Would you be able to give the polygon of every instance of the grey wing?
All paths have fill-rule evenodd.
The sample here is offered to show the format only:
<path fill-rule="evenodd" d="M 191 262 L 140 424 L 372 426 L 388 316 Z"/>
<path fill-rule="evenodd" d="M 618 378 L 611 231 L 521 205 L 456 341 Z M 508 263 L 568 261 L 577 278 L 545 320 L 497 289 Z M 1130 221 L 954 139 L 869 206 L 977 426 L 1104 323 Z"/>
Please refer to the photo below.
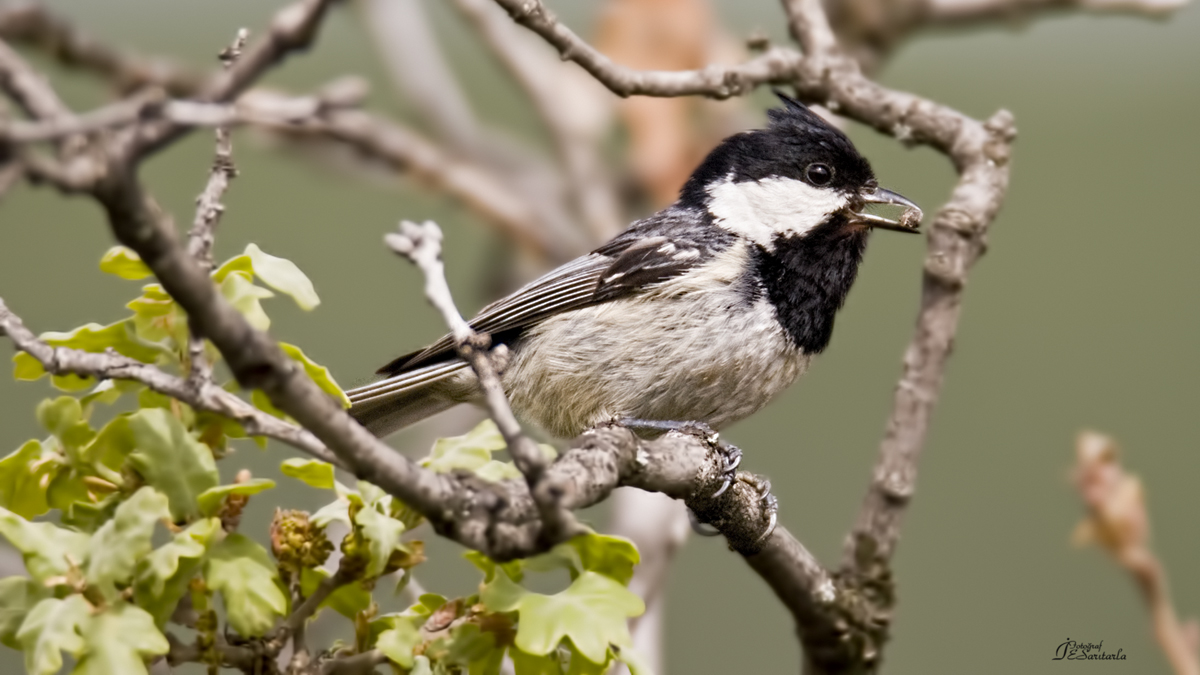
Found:
<path fill-rule="evenodd" d="M 636 226 L 596 251 L 567 263 L 484 308 L 470 323 L 475 330 L 489 333 L 495 342 L 507 342 L 519 336 L 521 331 L 559 313 L 632 294 L 683 273 L 707 260 L 713 247 L 678 238 L 651 236 L 638 232 Z M 443 384 L 461 375 L 467 364 L 457 358 L 452 337 L 447 335 L 423 350 L 400 357 L 379 369 L 384 379 L 347 392 L 353 405 L 351 413 L 374 432 L 384 434 L 464 401 L 464 392 L 449 394 Z"/>
<path fill-rule="evenodd" d="M 472 393 L 469 387 L 453 386 L 455 379 L 460 379 L 469 366 L 457 357 L 452 337 L 447 335 L 423 350 L 400 357 L 378 370 L 385 378 L 346 392 L 352 404 L 351 414 L 376 435 L 382 436 L 462 402 Z M 496 339 L 503 338 L 506 331 L 518 331 L 555 313 L 590 303 L 601 275 L 612 265 L 612 257 L 593 253 L 566 264 L 485 308 L 470 323 L 475 330 L 489 333 Z"/>
<path fill-rule="evenodd" d="M 568 263 L 539 278 L 505 297 L 483 308 L 469 323 L 474 330 L 494 335 L 530 326 L 556 313 L 592 303 L 599 280 L 614 261 L 611 257 L 594 252 Z M 399 358 L 380 368 L 377 373 L 387 375 L 395 374 L 423 364 L 452 357 L 455 352 L 453 337 L 447 334 L 423 350 Z"/>

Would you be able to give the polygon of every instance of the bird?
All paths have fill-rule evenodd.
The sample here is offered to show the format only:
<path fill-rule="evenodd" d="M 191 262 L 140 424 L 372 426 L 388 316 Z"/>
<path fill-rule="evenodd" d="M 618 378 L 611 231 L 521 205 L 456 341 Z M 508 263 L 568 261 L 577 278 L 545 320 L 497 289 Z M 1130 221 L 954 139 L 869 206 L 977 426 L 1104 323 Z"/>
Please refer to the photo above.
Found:
<path fill-rule="evenodd" d="M 755 413 L 804 374 L 813 358 L 829 346 L 836 316 L 853 284 L 872 229 L 917 232 L 922 213 L 915 203 L 895 192 L 880 187 L 870 165 L 845 134 L 800 102 L 777 91 L 783 106 L 769 110 L 767 126 L 726 137 L 695 169 L 672 205 L 629 226 L 605 244 L 561 266 L 482 309 L 469 325 L 510 350 L 501 381 L 515 415 L 557 438 L 571 438 L 601 424 L 617 422 L 660 432 L 689 425 L 716 432 Z M 349 391 L 350 414 L 371 432 L 381 437 L 461 403 L 481 403 L 483 394 L 472 368 L 457 355 L 453 337 L 448 335 L 424 348 L 397 358 L 378 369 L 379 380 Z M 865 212 L 868 203 L 904 206 L 904 214 L 895 219 Z"/>

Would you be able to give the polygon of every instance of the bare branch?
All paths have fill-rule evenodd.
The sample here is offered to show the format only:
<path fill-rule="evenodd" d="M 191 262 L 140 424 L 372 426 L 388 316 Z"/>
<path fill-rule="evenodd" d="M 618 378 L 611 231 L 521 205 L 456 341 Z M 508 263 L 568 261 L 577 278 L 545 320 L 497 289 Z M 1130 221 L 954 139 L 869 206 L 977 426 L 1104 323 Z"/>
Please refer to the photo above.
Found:
<path fill-rule="evenodd" d="M 213 269 L 212 249 L 214 244 L 216 226 L 225 207 L 220 201 L 230 181 L 237 173 L 232 157 L 232 142 L 230 128 L 224 124 L 215 129 L 216 150 L 213 164 L 206 186 L 197 200 L 197 208 L 188 240 L 187 251 L 206 273 Z M 194 386 L 212 379 L 212 368 L 205 354 L 205 344 L 203 335 L 190 325 L 188 347 L 189 366 L 188 380 Z M 241 28 L 231 46 L 222 51 L 219 56 L 226 70 L 231 69 L 240 57 L 249 34 L 247 29 Z"/>
<path fill-rule="evenodd" d="M 388 245 L 394 252 L 407 258 L 420 268 L 426 279 L 425 293 L 430 303 L 441 313 L 453 336 L 459 356 L 469 363 L 477 376 L 491 416 L 498 428 L 516 465 L 525 477 L 543 522 L 542 540 L 551 545 L 585 531 L 559 501 L 560 494 L 553 490 L 548 490 L 540 484 L 549 464 L 537 445 L 524 434 L 510 407 L 499 376 L 507 357 L 507 347 L 500 345 L 490 351 L 490 337 L 476 333 L 462 317 L 455 305 L 445 277 L 441 254 L 442 233 L 435 223 L 428 221 L 420 225 L 402 220 L 399 233 L 389 233 L 385 238 Z"/>
<path fill-rule="evenodd" d="M 1176 675 L 1200 675 L 1200 654 L 1179 620 L 1168 590 L 1165 570 L 1149 543 L 1149 517 L 1140 480 L 1127 472 L 1121 465 L 1116 444 L 1111 438 L 1095 432 L 1082 432 L 1077 439 L 1074 479 L 1081 498 L 1088 511 L 1088 517 L 1075 532 L 1076 543 L 1094 543 L 1105 549 L 1134 581 L 1150 613 L 1155 637 Z"/>
<path fill-rule="evenodd" d="M 321 675 L 368 675 L 376 672 L 376 667 L 387 662 L 387 658 L 380 650 L 373 650 L 359 654 L 333 659 L 322 664 Z"/>
<path fill-rule="evenodd" d="M 746 93 L 761 84 L 787 84 L 802 57 L 793 49 L 773 48 L 738 67 L 710 66 L 700 70 L 684 71 L 643 71 L 620 66 L 601 53 L 560 22 L 540 0 L 496 0 L 516 22 L 539 34 L 556 49 L 564 59 L 574 61 L 610 90 L 622 97 L 634 95 L 663 96 L 701 95 L 721 99 Z"/>
<path fill-rule="evenodd" d="M 51 119 L 72 115 L 71 111 L 47 82 L 30 68 L 21 57 L 4 42 L 0 42 L 0 89 L 6 92 L 30 117 L 37 118 Z"/>
<path fill-rule="evenodd" d="M 214 230 L 224 209 L 220 201 L 230 181 L 237 173 L 233 163 L 231 134 L 228 125 L 218 125 L 215 131 L 216 147 L 214 160 L 207 184 L 197 201 L 197 208 L 188 243 L 188 252 L 199 262 L 202 269 L 211 270 L 213 266 L 212 253 Z M 241 28 L 232 46 L 222 51 L 220 57 L 226 69 L 231 69 L 240 57 L 249 34 L 247 29 Z"/>
<path fill-rule="evenodd" d="M 1059 10 L 1081 10 L 1092 13 L 1140 15 L 1155 18 L 1166 16 L 1189 4 L 1189 0 L 926 0 L 925 21 L 932 25 L 958 26 L 998 21 L 1010 21 L 1031 16 L 1039 12 Z"/>
<path fill-rule="evenodd" d="M 559 163 L 566 175 L 566 185 L 570 201 L 595 238 L 600 241 L 608 239 L 621 229 L 613 191 L 605 178 L 595 144 L 572 118 L 579 116 L 563 91 L 565 73 L 558 61 L 533 50 L 526 42 L 527 34 L 522 33 L 494 7 L 491 0 L 454 0 L 459 12 L 472 24 L 496 57 L 514 77 L 533 105 L 552 141 Z"/>
<path fill-rule="evenodd" d="M 284 624 L 277 628 L 271 635 L 265 646 L 269 653 L 278 655 L 289 639 L 295 637 L 299 643 L 306 623 L 319 611 L 322 604 L 338 589 L 357 580 L 356 574 L 344 565 L 340 565 L 334 574 L 323 579 L 309 596 L 294 608 Z M 297 652 L 302 651 L 298 644 Z"/>
<path fill-rule="evenodd" d="M 179 400 L 197 410 L 220 414 L 239 422 L 249 435 L 276 439 L 324 461 L 341 465 L 338 459 L 308 431 L 259 410 L 250 404 L 218 386 L 207 382 L 198 390 L 182 379 L 169 374 L 153 366 L 117 354 L 84 352 L 80 350 L 51 346 L 38 339 L 0 299 L 0 333 L 6 333 L 17 348 L 36 358 L 49 373 L 57 375 L 71 374 L 103 380 L 109 379 L 138 381 L 152 390 Z"/>
<path fill-rule="evenodd" d="M 470 154 L 477 152 L 481 131 L 468 101 L 444 56 L 435 31 L 420 0 L 362 0 L 359 5 L 365 19 L 364 24 L 374 40 L 376 48 L 396 87 L 433 129 L 439 139 L 459 153 Z"/>
<path fill-rule="evenodd" d="M 379 159 L 429 185 L 459 199 L 486 222 L 535 255 L 549 260 L 567 260 L 576 252 L 571 242 L 538 225 L 539 218 L 498 176 L 476 164 L 458 160 L 410 129 L 378 116 L 355 110 L 332 110 L 318 119 L 280 125 L 262 125 L 294 137 L 334 140 L 347 145 L 367 156 Z"/>
<path fill-rule="evenodd" d="M 165 88 L 172 96 L 190 95 L 202 86 L 203 77 L 199 74 L 163 60 L 130 55 L 104 44 L 80 31 L 68 21 L 54 14 L 43 4 L 31 1 L 10 3 L 0 9 L 0 39 L 26 44 L 44 51 L 64 65 L 84 68 L 112 81 L 121 92 L 130 92 L 148 85 Z"/>
<path fill-rule="evenodd" d="M 666 591 L 668 576 L 674 557 L 687 539 L 690 529 L 685 506 L 680 502 L 656 493 L 633 489 L 622 489 L 614 492 L 609 499 L 612 515 L 607 532 L 630 539 L 639 551 L 639 562 L 628 585 L 629 590 L 643 599 L 646 609 L 643 615 L 630 620 L 630 630 L 634 647 L 653 673 L 664 671 L 663 637 L 666 614 Z M 622 665 L 613 674 L 620 675 L 628 672 L 627 667 Z"/>

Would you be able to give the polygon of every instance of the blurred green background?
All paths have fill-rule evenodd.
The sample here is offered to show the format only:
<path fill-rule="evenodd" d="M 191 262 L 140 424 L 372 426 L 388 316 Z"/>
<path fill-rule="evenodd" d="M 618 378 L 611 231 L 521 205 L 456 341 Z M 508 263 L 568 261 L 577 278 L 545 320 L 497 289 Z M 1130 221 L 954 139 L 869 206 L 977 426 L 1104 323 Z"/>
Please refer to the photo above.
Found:
<path fill-rule="evenodd" d="M 1144 480 L 1156 548 L 1169 573 L 1175 604 L 1184 617 L 1200 615 L 1200 264 L 1200 221 L 1192 204 L 1200 175 L 1194 163 L 1200 147 L 1200 8 L 1192 5 L 1168 21 L 1069 15 L 969 32 L 921 34 L 899 50 L 880 75 L 883 82 L 985 117 L 1003 106 L 1015 114 L 1019 131 L 1010 196 L 990 236 L 990 250 L 972 276 L 956 346 L 896 562 L 900 599 L 886 666 L 890 673 L 1054 673 L 1078 669 L 1167 673 L 1135 588 L 1104 554 L 1068 543 L 1082 510 L 1068 480 L 1076 431 L 1094 427 L 1120 439 L 1126 464 Z M 399 180 L 377 180 L 310 161 L 239 132 L 234 152 L 241 175 L 229 191 L 217 246 L 218 260 L 240 252 L 249 241 L 295 261 L 311 276 L 324 303 L 309 315 L 278 299 L 267 304 L 278 338 L 299 344 L 347 386 L 364 380 L 381 363 L 442 333 L 441 323 L 419 295 L 419 275 L 383 249 L 380 236 L 400 218 L 436 218 L 447 232 L 450 279 L 465 310 L 486 303 L 479 276 L 497 242 L 454 202 Z M 824 561 L 835 563 L 866 486 L 918 300 L 923 240 L 877 234 L 829 349 L 799 386 L 726 436 L 746 450 L 745 469 L 770 476 L 782 506 L 781 521 Z M 89 201 L 20 186 L 0 204 L 0 296 L 36 332 L 118 320 L 139 286 L 97 272 L 96 263 L 111 241 L 100 210 Z M 670 576 L 667 649 L 670 673 L 796 672 L 797 650 L 790 619 L 762 582 L 718 540 L 692 539 Z M 206 67 L 239 26 L 262 27 L 280 3 L 273 0 L 63 0 L 49 4 L 108 41 Z M 314 51 L 294 57 L 266 79 L 300 91 L 347 72 L 365 75 L 375 83 L 372 105 L 404 117 L 409 108 L 392 94 L 355 12 L 342 10 L 331 16 Z M 544 145 L 528 105 L 445 8 L 428 3 L 479 116 L 529 142 Z M 864 128 L 849 131 L 875 166 L 881 182 L 932 209 L 946 198 L 955 178 L 945 159 L 926 149 L 909 150 Z M 211 135 L 201 132 L 147 164 L 142 173 L 159 200 L 186 225 L 211 162 Z M 0 378 L 0 455 L 41 434 L 32 408 L 51 388 Z M 786 31 L 775 1 L 719 0 L 718 11 L 734 36 L 760 29 L 782 43 Z M 454 545 L 437 543 L 418 576 L 431 591 L 466 593 L 476 581 Z M 323 497 L 285 478 L 276 492 L 253 500 L 241 531 L 263 536 L 273 503 L 315 509 Z M 1067 639 L 1104 643 L 1106 651 L 1123 650 L 1129 660 L 1099 664 L 1051 662 L 1055 647 Z M 268 478 L 292 451 L 274 442 L 265 453 L 248 445 L 221 465 L 228 477 L 243 465 Z M 96 104 L 103 92 L 85 77 L 54 69 L 35 59 L 76 106 Z M 552 3 L 585 36 L 597 4 L 575 1 Z M 0 672 L 20 671 L 18 654 L 0 647 Z M 762 91 L 754 99 L 760 112 L 770 101 Z"/>

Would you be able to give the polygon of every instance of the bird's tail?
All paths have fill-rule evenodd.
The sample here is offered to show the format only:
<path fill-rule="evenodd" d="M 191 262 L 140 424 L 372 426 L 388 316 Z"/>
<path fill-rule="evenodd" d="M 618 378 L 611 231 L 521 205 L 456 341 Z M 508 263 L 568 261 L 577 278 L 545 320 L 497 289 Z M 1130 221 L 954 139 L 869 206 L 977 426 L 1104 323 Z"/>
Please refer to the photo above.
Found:
<path fill-rule="evenodd" d="M 464 376 L 471 374 L 466 362 L 456 360 L 434 364 L 392 376 L 347 392 L 352 404 L 349 413 L 361 424 L 378 437 L 383 437 L 470 399 L 473 388 Z"/>

